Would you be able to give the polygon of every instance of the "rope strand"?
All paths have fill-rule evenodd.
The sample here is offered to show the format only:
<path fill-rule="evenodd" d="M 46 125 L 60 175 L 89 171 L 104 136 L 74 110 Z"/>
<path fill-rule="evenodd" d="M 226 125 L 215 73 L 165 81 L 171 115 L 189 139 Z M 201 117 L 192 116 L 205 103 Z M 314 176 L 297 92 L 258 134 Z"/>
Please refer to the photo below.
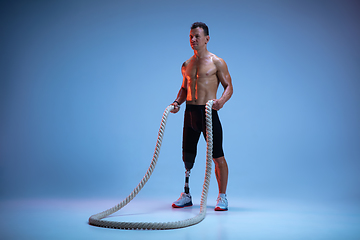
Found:
<path fill-rule="evenodd" d="M 106 217 L 118 211 L 125 206 L 138 194 L 150 177 L 156 165 L 159 155 L 162 141 L 169 112 L 175 107 L 173 105 L 169 105 L 165 110 L 161 122 L 154 154 L 150 165 L 144 177 L 130 195 L 117 205 L 109 209 L 89 217 L 89 224 L 100 227 L 122 229 L 148 229 L 157 230 L 174 229 L 187 227 L 200 223 L 205 217 L 208 191 L 210 182 L 212 163 L 213 140 L 212 125 L 212 109 L 213 101 L 209 100 L 206 104 L 205 108 L 206 112 L 206 135 L 207 147 L 206 168 L 200 205 L 200 210 L 199 214 L 192 218 L 180 221 L 168 222 L 121 222 L 102 220 Z"/>

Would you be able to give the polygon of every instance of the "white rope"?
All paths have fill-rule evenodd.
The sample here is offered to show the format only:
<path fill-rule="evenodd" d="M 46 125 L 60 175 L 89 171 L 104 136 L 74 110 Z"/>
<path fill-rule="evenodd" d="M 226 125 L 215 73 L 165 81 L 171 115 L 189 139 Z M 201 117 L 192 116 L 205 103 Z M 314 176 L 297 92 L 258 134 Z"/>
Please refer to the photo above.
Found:
<path fill-rule="evenodd" d="M 194 217 L 185 220 L 170 222 L 120 222 L 103 220 L 103 219 L 119 210 L 128 204 L 138 193 L 146 183 L 150 177 L 154 169 L 158 159 L 159 154 L 167 119 L 169 113 L 174 107 L 173 105 L 169 105 L 164 111 L 159 131 L 156 145 L 152 161 L 146 174 L 138 185 L 129 196 L 116 206 L 100 213 L 93 215 L 89 218 L 89 224 L 96 226 L 108 228 L 127 229 L 147 229 L 160 230 L 182 228 L 194 225 L 202 221 L 205 217 L 208 191 L 210 183 L 212 160 L 213 141 L 212 124 L 212 109 L 213 101 L 209 100 L 206 104 L 205 108 L 206 112 L 206 129 L 207 147 L 206 168 L 200 205 L 200 213 Z"/>

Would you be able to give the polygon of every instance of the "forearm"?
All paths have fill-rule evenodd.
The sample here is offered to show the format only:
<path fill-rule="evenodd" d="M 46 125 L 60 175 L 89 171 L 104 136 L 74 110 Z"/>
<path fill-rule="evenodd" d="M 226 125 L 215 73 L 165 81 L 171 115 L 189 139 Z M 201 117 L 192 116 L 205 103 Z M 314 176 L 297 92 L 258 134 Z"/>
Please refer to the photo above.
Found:
<path fill-rule="evenodd" d="M 224 89 L 224 91 L 222 95 L 219 99 L 219 100 L 222 104 L 223 105 L 230 99 L 233 93 L 233 86 L 230 84 L 228 84 Z"/>
<path fill-rule="evenodd" d="M 187 92 L 186 94 L 186 89 L 185 89 L 182 87 L 181 87 L 175 100 L 180 106 L 184 101 L 185 103 Z"/>

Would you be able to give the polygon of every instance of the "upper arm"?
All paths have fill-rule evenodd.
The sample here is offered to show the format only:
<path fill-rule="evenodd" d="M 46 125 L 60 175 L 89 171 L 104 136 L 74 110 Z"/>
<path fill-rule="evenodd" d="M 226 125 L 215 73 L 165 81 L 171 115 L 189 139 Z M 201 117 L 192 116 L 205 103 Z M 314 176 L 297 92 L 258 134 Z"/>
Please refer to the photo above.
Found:
<path fill-rule="evenodd" d="M 217 68 L 217 76 L 220 82 L 224 88 L 228 87 L 228 86 L 232 87 L 232 82 L 231 77 L 229 73 L 227 65 L 224 60 L 220 58 L 216 58 L 216 59 L 214 62 Z"/>
<path fill-rule="evenodd" d="M 186 70 L 186 62 L 184 62 L 181 68 L 181 72 L 183 77 L 182 86 L 181 86 L 185 91 L 187 88 L 187 84 L 185 72 Z"/>

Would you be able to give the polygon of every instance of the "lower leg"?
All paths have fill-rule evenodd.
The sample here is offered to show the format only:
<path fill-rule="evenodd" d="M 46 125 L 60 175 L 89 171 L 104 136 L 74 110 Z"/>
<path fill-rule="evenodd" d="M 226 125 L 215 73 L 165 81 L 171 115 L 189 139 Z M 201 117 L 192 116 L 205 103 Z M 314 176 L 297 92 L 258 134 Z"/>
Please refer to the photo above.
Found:
<path fill-rule="evenodd" d="M 186 169 L 185 174 L 185 181 L 184 192 L 181 193 L 180 197 L 177 201 L 173 202 L 172 207 L 174 208 L 178 208 L 189 207 L 193 205 L 192 202 L 191 196 L 189 190 L 189 184 L 190 170 L 188 169 Z"/>
<path fill-rule="evenodd" d="M 189 183 L 190 171 L 193 167 L 196 155 L 196 153 L 193 153 L 183 152 L 183 159 L 186 171 L 185 172 L 185 181 L 184 192 L 187 194 L 189 194 Z"/>
<path fill-rule="evenodd" d="M 186 169 L 185 174 L 185 181 L 184 192 L 187 194 L 189 194 L 189 184 L 190 170 Z"/>
<path fill-rule="evenodd" d="M 223 193 L 224 194 L 226 193 L 228 178 L 228 166 L 226 161 L 224 157 L 222 156 L 223 157 L 215 158 L 213 160 L 215 164 L 215 173 L 218 184 L 219 189 L 219 193 Z"/>

